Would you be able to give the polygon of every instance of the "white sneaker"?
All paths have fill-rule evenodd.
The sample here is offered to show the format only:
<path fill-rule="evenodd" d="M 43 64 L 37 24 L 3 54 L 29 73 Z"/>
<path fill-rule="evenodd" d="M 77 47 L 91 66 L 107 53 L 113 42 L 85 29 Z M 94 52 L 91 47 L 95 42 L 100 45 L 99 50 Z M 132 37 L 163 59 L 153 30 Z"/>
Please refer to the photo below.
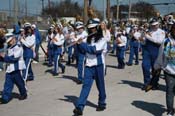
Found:
<path fill-rule="evenodd" d="M 0 71 L 3 71 L 1 68 Z"/>
<path fill-rule="evenodd" d="M 33 61 L 32 63 L 37 64 L 38 62 L 37 61 Z"/>

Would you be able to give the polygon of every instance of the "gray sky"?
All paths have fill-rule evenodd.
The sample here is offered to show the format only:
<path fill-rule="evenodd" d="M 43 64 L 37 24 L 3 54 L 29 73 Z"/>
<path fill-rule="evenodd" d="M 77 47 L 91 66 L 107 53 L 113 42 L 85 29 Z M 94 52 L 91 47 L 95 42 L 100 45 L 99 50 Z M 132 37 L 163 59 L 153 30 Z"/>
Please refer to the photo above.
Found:
<path fill-rule="evenodd" d="M 28 13 L 37 14 L 39 14 L 41 10 L 42 6 L 42 4 L 41 0 L 26 0 L 27 1 L 27 5 Z M 167 13 L 175 11 L 175 5 L 171 4 L 173 5 L 163 5 L 155 6 L 160 12 L 162 14 L 167 14 Z M 10 5 L 12 10 L 13 8 L 13 1 L 15 0 L 0 0 L 0 10 L 7 10 L 11 9 L 9 7 Z M 175 3 L 175 0 L 131 0 L 132 4 L 133 3 L 140 1 L 145 1 L 151 3 L 165 3 L 163 2 L 169 3 L 173 3 L 171 2 Z M 103 5 L 104 7 L 103 2 L 105 0 L 91 0 L 93 1 L 92 4 L 94 6 L 99 10 L 103 10 Z M 19 0 L 20 4 L 20 8 L 22 9 L 23 12 L 25 9 L 25 0 L 20 0 Z M 81 5 L 83 5 L 83 1 L 85 0 L 73 0 L 71 1 L 76 1 Z M 130 1 L 128 0 L 120 0 L 121 2 L 121 4 L 126 4 Z M 118 0 L 111 0 L 111 6 L 116 4 L 116 1 Z M 44 0 L 44 5 L 46 6 L 48 4 L 48 0 Z M 60 0 L 49 0 L 52 1 L 62 1 Z M 10 2 L 11 4 L 11 5 L 9 4 Z"/>

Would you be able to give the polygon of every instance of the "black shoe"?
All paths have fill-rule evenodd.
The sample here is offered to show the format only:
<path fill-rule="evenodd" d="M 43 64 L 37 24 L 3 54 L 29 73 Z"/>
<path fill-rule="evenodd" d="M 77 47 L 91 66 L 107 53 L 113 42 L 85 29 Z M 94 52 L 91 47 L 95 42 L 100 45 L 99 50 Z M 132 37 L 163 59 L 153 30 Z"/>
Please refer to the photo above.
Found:
<path fill-rule="evenodd" d="M 82 84 L 83 82 L 81 80 L 77 80 L 77 84 Z"/>
<path fill-rule="evenodd" d="M 48 64 L 48 67 L 52 67 L 54 65 L 52 64 Z"/>
<path fill-rule="evenodd" d="M 147 92 L 153 89 L 153 86 L 149 84 L 145 86 L 145 92 Z"/>
<path fill-rule="evenodd" d="M 54 76 L 58 76 L 60 74 L 58 73 L 53 73 L 52 75 Z"/>
<path fill-rule="evenodd" d="M 72 57 L 71 63 L 74 63 L 75 59 L 76 58 Z"/>
<path fill-rule="evenodd" d="M 29 78 L 25 81 L 33 81 L 35 79 L 33 78 Z"/>
<path fill-rule="evenodd" d="M 121 65 L 120 67 L 118 64 L 117 69 L 121 69 Z"/>
<path fill-rule="evenodd" d="M 83 115 L 83 111 L 78 108 L 75 108 L 73 111 L 73 112 L 75 116 L 79 116 Z"/>
<path fill-rule="evenodd" d="M 159 88 L 159 86 L 157 85 L 155 86 L 154 87 L 153 85 L 152 90 L 158 90 Z"/>
<path fill-rule="evenodd" d="M 139 63 L 135 63 L 135 65 L 139 65 Z"/>
<path fill-rule="evenodd" d="M 118 66 L 117 69 L 124 69 L 126 67 L 124 66 Z"/>
<path fill-rule="evenodd" d="M 27 99 L 27 93 L 26 95 L 20 96 L 19 95 L 19 100 L 23 100 Z"/>
<path fill-rule="evenodd" d="M 174 114 L 174 109 L 173 111 L 169 111 L 167 112 L 167 116 L 173 116 Z"/>
<path fill-rule="evenodd" d="M 127 64 L 126 62 L 127 66 L 132 66 L 132 64 L 127 62 Z"/>
<path fill-rule="evenodd" d="M 98 106 L 96 109 L 96 111 L 103 111 L 107 108 L 104 106 Z"/>
<path fill-rule="evenodd" d="M 66 65 L 70 65 L 71 64 L 69 60 L 67 63 L 66 61 Z"/>
<path fill-rule="evenodd" d="M 146 87 L 146 85 L 143 85 L 141 89 L 141 90 L 145 91 Z"/>
<path fill-rule="evenodd" d="M 124 64 L 121 68 L 121 69 L 125 69 L 125 65 Z"/>
<path fill-rule="evenodd" d="M 1 98 L 0 99 L 0 104 L 6 104 L 10 101 L 6 101 Z"/>
<path fill-rule="evenodd" d="M 62 69 L 62 73 L 65 73 L 65 65 Z"/>
<path fill-rule="evenodd" d="M 109 52 L 113 54 L 114 52 L 114 50 L 111 50 L 113 51 Z"/>

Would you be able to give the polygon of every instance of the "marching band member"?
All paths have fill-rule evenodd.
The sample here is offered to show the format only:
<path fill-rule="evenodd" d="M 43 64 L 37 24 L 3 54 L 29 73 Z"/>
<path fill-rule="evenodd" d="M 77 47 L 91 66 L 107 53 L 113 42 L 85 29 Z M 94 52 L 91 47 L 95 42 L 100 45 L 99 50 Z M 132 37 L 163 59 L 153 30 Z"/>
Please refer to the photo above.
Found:
<path fill-rule="evenodd" d="M 35 24 L 32 24 L 31 28 L 32 26 L 32 29 L 33 33 L 34 31 L 35 39 L 35 53 L 36 55 L 34 59 L 33 63 L 38 63 L 39 61 L 39 48 L 42 41 L 41 35 L 39 31 L 39 30 Z"/>
<path fill-rule="evenodd" d="M 109 49 L 109 45 L 110 47 L 109 43 L 111 39 L 111 34 L 109 30 L 107 28 L 107 22 L 106 21 L 102 21 L 100 24 L 103 34 L 104 39 L 108 42 L 107 43 L 106 49 L 103 50 L 104 56 L 105 57 Z M 107 72 L 107 70 L 105 62 L 104 61 L 104 65 L 105 75 Z"/>
<path fill-rule="evenodd" d="M 165 32 L 159 28 L 159 24 L 156 19 L 153 18 L 150 22 L 151 28 L 148 32 L 145 33 L 145 35 L 143 35 L 145 39 L 140 39 L 141 41 L 145 41 L 145 44 L 143 48 L 143 58 L 142 67 L 144 79 L 144 87 L 143 85 L 142 90 L 145 90 L 147 85 L 147 83 L 148 85 L 150 81 L 150 77 L 151 73 L 150 71 L 151 69 L 153 73 L 154 71 L 154 67 L 153 67 L 155 62 L 158 55 L 158 51 L 160 46 L 165 38 Z M 153 89 L 157 89 L 158 87 L 158 79 L 160 78 L 156 78 L 157 80 L 155 81 Z"/>
<path fill-rule="evenodd" d="M 106 109 L 106 95 L 104 77 L 104 58 L 103 51 L 105 48 L 107 42 L 106 41 L 103 37 L 102 30 L 99 30 L 99 32 L 97 32 L 97 26 L 99 25 L 100 21 L 98 18 L 94 18 L 89 20 L 88 25 L 89 34 L 96 32 L 95 34 L 91 35 L 87 38 L 87 43 L 83 42 L 80 42 L 79 47 L 85 52 L 86 64 L 85 62 L 84 80 L 81 92 L 77 102 L 76 107 L 73 111 L 75 115 L 83 115 L 83 110 L 86 104 L 87 99 L 94 80 L 96 81 L 97 88 L 99 92 L 98 106 L 96 110 L 97 111 L 102 111 Z M 82 41 L 81 38 L 80 41 Z"/>
<path fill-rule="evenodd" d="M 69 34 L 68 29 L 68 24 L 66 20 L 67 19 L 62 18 L 64 19 L 61 19 L 60 21 L 62 25 L 61 29 L 59 30 L 61 30 L 64 37 L 64 41 L 65 39 L 63 46 L 64 50 L 63 48 L 61 58 L 63 61 L 65 57 L 65 54 L 67 51 L 66 47 L 67 49 L 66 45 L 67 47 L 66 43 L 67 45 L 67 39 L 66 39 Z"/>
<path fill-rule="evenodd" d="M 67 38 L 67 45 L 69 45 L 74 42 L 75 37 L 75 33 L 73 27 L 71 26 L 70 25 L 68 29 L 69 33 L 69 34 Z M 68 65 L 72 64 L 70 63 L 73 62 L 74 58 L 73 59 L 74 55 L 73 57 L 73 51 L 74 45 L 69 47 L 68 48 L 68 60 L 66 64 Z"/>
<path fill-rule="evenodd" d="M 82 84 L 83 82 L 84 68 L 85 55 L 85 51 L 80 48 L 78 44 L 77 46 L 77 50 L 76 48 L 77 52 L 78 64 L 77 70 L 78 68 L 78 79 L 77 84 Z M 86 38 L 84 39 L 83 40 L 85 43 L 86 41 L 86 39 L 87 35 L 88 35 L 86 31 L 85 32 L 83 22 L 79 21 L 77 21 L 75 25 L 78 32 L 77 33 L 77 39 L 82 38 Z"/>
<path fill-rule="evenodd" d="M 139 45 L 140 47 L 139 38 L 141 37 L 141 33 L 139 31 L 137 26 L 135 25 L 132 30 L 131 33 L 130 48 L 129 61 L 127 63 L 128 66 L 131 66 L 133 64 L 134 54 L 135 56 L 135 65 L 138 65 L 139 63 Z"/>
<path fill-rule="evenodd" d="M 126 36 L 124 36 L 123 32 L 118 32 L 116 39 L 116 43 L 117 45 L 116 49 L 117 53 L 118 66 L 116 67 L 119 69 L 124 69 L 125 67 L 125 61 L 124 63 L 125 56 L 125 52 L 127 40 Z"/>
<path fill-rule="evenodd" d="M 12 98 L 12 91 L 15 83 L 20 93 L 19 99 L 22 100 L 26 99 L 27 97 L 27 92 L 25 87 L 25 83 L 22 76 L 22 70 L 26 68 L 25 65 L 23 57 L 23 49 L 21 45 L 17 44 L 16 37 L 12 36 L 13 37 L 8 38 L 6 42 L 8 46 L 8 49 L 6 54 L 0 54 L 0 60 L 7 63 L 6 73 L 5 78 L 4 88 L 2 94 L 1 103 L 8 103 Z"/>
<path fill-rule="evenodd" d="M 55 27 L 54 34 L 56 35 L 52 38 L 53 46 L 54 61 L 54 65 L 53 76 L 57 76 L 59 73 L 58 67 L 60 66 L 62 70 L 62 73 L 66 72 L 65 71 L 65 67 L 62 63 L 61 65 L 60 58 L 60 57 L 62 54 L 64 41 L 64 37 L 61 31 L 62 26 L 63 25 L 59 24 Z"/>
<path fill-rule="evenodd" d="M 159 70 L 163 69 L 165 77 L 166 85 L 166 99 L 167 111 L 167 115 L 169 116 L 173 116 L 175 112 L 173 108 L 174 100 L 175 79 L 175 24 L 173 24 L 170 30 L 170 37 L 166 38 L 162 44 L 159 50 L 158 58 L 157 59 L 154 65 L 155 72 L 159 72 Z"/>
<path fill-rule="evenodd" d="M 23 46 L 24 53 L 23 54 L 24 60 L 26 65 L 26 69 L 23 72 L 25 82 L 26 80 L 29 81 L 35 80 L 34 79 L 34 75 L 32 69 L 31 63 L 33 58 L 35 58 L 35 36 L 31 28 L 31 24 L 30 23 L 26 23 L 24 24 L 25 36 L 21 36 L 20 40 Z"/>
<path fill-rule="evenodd" d="M 48 33 L 46 39 L 46 40 L 48 44 L 47 43 L 48 57 L 48 65 L 49 67 L 53 66 L 53 44 L 52 39 L 54 36 L 53 32 L 55 27 L 54 25 L 52 26 L 48 29 Z"/>

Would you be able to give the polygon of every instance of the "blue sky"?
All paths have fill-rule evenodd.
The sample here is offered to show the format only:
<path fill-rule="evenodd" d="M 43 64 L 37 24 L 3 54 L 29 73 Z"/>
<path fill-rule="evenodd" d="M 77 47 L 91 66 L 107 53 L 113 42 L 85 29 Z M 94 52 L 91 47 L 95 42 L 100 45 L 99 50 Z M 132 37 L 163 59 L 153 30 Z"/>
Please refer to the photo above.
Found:
<path fill-rule="evenodd" d="M 27 5 L 28 13 L 37 14 L 39 14 L 41 10 L 42 6 L 42 4 L 41 0 L 26 0 L 28 4 Z M 175 11 L 175 5 L 171 4 L 173 5 L 169 5 L 163 6 L 164 5 L 156 6 L 156 7 L 161 13 L 162 14 L 166 14 L 166 13 Z M 0 10 L 9 10 L 10 3 L 9 5 L 10 2 L 11 4 L 11 9 L 13 9 L 13 1 L 15 0 L 0 0 Z M 145 1 L 151 3 L 164 3 L 162 2 L 173 3 L 171 2 L 175 3 L 175 0 L 131 0 L 132 4 L 133 3 L 140 1 Z M 103 0 L 91 0 L 93 1 L 92 4 L 94 6 L 99 10 L 103 10 Z M 25 6 L 25 0 L 19 0 L 20 4 L 20 8 L 21 8 L 23 12 L 25 9 L 24 4 Z M 83 1 L 85 0 L 73 0 L 71 1 L 76 1 L 81 5 L 83 5 Z M 126 4 L 130 1 L 128 0 L 120 0 L 121 2 L 121 4 Z M 111 0 L 111 6 L 116 4 L 116 1 L 118 0 Z M 48 0 L 44 0 L 44 5 L 47 5 L 48 4 Z M 62 1 L 60 0 L 49 0 L 52 1 Z"/>

